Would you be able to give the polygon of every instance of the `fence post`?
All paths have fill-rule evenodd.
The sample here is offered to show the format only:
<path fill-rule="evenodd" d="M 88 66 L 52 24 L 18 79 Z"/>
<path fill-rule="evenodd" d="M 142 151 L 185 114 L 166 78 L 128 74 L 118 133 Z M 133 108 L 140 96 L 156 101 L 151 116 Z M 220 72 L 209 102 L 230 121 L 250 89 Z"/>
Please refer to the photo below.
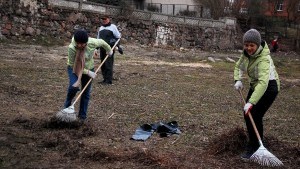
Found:
<path fill-rule="evenodd" d="M 299 32 L 300 24 L 297 24 L 297 30 L 296 41 L 295 48 L 296 46 L 296 51 L 300 51 L 300 43 Z"/>
<path fill-rule="evenodd" d="M 80 0 L 79 5 L 79 10 L 81 13 L 82 10 L 82 6 L 83 0 Z"/>
<path fill-rule="evenodd" d="M 175 17 L 175 4 L 173 4 L 173 14 Z"/>
<path fill-rule="evenodd" d="M 160 4 L 160 11 L 162 14 L 162 4 Z"/>

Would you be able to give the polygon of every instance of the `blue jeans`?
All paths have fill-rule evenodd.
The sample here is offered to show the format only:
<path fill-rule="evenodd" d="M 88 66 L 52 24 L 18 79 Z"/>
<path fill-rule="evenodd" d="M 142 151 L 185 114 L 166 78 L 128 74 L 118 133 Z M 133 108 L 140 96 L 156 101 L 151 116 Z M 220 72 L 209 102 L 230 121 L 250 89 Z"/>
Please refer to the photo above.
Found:
<path fill-rule="evenodd" d="M 76 82 L 78 78 L 76 74 L 74 73 L 73 72 L 73 68 L 69 66 L 68 65 L 67 69 L 69 80 L 69 84 L 67 92 L 67 95 L 64 106 L 65 108 L 69 107 L 72 103 L 73 98 L 75 97 L 77 92 L 81 90 L 77 87 L 75 87 L 71 86 Z M 80 105 L 78 117 L 81 119 L 86 119 L 87 117 L 87 113 L 88 105 L 90 98 L 90 94 L 92 87 L 91 82 L 82 94 L 80 100 Z M 91 78 L 87 75 L 83 74 L 81 80 L 81 88 L 83 89 L 87 83 L 90 79 Z M 91 69 L 91 71 L 94 71 L 94 69 Z"/>

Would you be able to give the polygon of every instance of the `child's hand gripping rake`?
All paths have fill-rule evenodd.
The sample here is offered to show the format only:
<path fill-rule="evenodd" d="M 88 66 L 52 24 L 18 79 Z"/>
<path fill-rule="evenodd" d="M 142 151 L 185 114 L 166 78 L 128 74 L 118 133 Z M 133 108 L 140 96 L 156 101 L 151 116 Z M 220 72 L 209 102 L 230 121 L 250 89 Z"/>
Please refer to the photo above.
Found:
<path fill-rule="evenodd" d="M 94 78 L 91 78 L 84 87 L 79 94 L 75 100 L 72 104 L 72 105 L 64 109 L 59 111 L 56 115 L 57 119 L 59 119 L 61 121 L 67 122 L 71 122 L 76 121 L 77 117 L 74 106 L 77 101 L 78 101 L 81 96 L 93 79 Z M 101 66 L 102 66 L 109 56 L 109 54 L 108 54 L 101 63 L 98 67 L 95 72 L 96 73 L 100 70 Z M 112 50 L 114 49 L 120 40 L 121 39 L 118 39 L 112 48 Z"/>
<path fill-rule="evenodd" d="M 250 157 L 250 160 L 259 163 L 260 165 L 267 166 L 280 166 L 284 164 L 275 156 L 264 147 L 260 136 L 255 124 L 255 123 L 252 117 L 251 112 L 249 112 L 248 115 L 252 124 L 253 127 L 256 135 L 258 139 L 260 146 L 256 152 Z M 242 90 L 238 90 L 239 93 L 242 99 L 244 104 L 246 104 L 246 102 L 241 91 Z"/>

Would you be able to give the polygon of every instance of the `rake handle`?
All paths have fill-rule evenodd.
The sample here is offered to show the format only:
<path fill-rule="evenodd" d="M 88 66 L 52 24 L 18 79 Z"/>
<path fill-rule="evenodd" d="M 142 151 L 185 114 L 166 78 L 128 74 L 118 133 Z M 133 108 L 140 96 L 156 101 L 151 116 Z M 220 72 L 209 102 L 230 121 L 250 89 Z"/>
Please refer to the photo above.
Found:
<path fill-rule="evenodd" d="M 72 106 L 76 105 L 75 104 L 79 99 L 83 93 L 86 89 L 93 79 L 94 78 L 90 78 L 90 79 L 81 91 L 73 103 Z M 109 54 L 107 54 L 103 61 L 101 63 L 96 70 L 95 73 L 97 73 L 100 69 L 109 56 Z M 114 49 L 120 40 L 119 38 L 115 43 L 113 47 L 112 46 L 111 50 L 115 50 Z"/>
<path fill-rule="evenodd" d="M 253 127 L 256 135 L 261 145 L 262 140 L 261 142 L 261 138 L 256 126 L 252 116 L 250 111 L 249 113 L 248 111 L 248 115 L 252 124 Z M 238 91 L 242 99 L 244 104 L 246 104 L 246 102 L 242 93 L 240 89 Z"/>

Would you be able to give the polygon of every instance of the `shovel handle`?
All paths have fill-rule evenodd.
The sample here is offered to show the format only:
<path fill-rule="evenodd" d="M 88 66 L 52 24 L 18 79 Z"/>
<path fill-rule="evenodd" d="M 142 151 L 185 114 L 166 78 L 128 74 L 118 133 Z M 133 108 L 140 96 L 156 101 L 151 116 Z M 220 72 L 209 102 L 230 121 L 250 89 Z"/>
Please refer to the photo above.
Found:
<path fill-rule="evenodd" d="M 249 110 L 248 115 L 249 117 L 253 127 L 256 135 L 260 143 L 261 143 L 261 138 L 256 126 L 250 111 Z M 242 93 L 240 89 L 238 91 L 242 99 L 244 104 L 246 104 L 246 102 Z"/>
<path fill-rule="evenodd" d="M 81 91 L 73 103 L 72 106 L 76 105 L 75 104 L 79 99 L 83 93 L 86 89 L 93 79 L 94 78 L 90 78 L 90 79 Z M 103 61 L 101 63 L 96 70 L 95 73 L 97 73 L 100 69 L 109 56 L 109 54 L 107 54 Z M 113 47 L 112 46 L 111 50 L 115 50 L 114 49 L 120 40 L 119 38 L 115 43 Z"/>

